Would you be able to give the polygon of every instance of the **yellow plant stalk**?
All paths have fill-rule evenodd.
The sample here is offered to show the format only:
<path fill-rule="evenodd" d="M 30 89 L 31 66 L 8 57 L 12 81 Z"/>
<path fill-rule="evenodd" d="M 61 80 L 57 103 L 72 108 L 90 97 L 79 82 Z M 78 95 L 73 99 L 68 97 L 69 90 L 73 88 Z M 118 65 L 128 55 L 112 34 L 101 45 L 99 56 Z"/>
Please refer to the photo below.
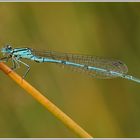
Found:
<path fill-rule="evenodd" d="M 25 80 L 18 75 L 18 74 L 11 70 L 8 66 L 3 63 L 0 63 L 0 70 L 1 70 L 8 76 L 12 79 L 21 87 L 25 90 L 31 95 L 39 102 L 44 106 L 57 118 L 62 122 L 68 127 L 81 137 L 84 138 L 91 138 L 93 137 L 89 134 L 75 122 L 68 116 L 55 105 L 48 99 L 44 96 L 36 89 L 32 86 Z"/>

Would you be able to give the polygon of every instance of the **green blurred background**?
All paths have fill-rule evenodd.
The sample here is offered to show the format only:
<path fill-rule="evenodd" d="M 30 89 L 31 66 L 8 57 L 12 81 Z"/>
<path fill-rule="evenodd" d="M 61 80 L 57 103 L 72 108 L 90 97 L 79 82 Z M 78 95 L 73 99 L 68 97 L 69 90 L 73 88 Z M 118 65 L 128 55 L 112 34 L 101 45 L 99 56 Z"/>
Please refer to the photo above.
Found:
<path fill-rule="evenodd" d="M 1 47 L 6 44 L 10 44 L 14 47 L 28 47 L 46 50 L 53 50 L 61 52 L 66 52 L 93 55 L 119 59 L 125 62 L 129 69 L 129 73 L 140 78 L 140 68 L 139 64 L 140 56 L 140 3 L 0 3 L 0 45 Z M 31 65 L 31 70 L 26 79 L 28 81 L 46 96 L 88 132 L 95 137 L 140 137 L 140 84 L 134 82 L 119 78 L 108 80 L 104 80 L 91 78 L 86 75 L 70 71 L 71 70 L 64 69 L 54 64 L 43 63 L 39 64 L 34 62 L 24 61 Z M 0 137 L 59 137 L 63 137 L 67 138 L 72 137 L 78 137 L 58 120 L 36 101 L 15 83 L 1 72 L 0 73 L 0 88 L 1 92 L 0 101 Z M 26 68 L 23 66 L 17 72 L 22 76 Z"/>

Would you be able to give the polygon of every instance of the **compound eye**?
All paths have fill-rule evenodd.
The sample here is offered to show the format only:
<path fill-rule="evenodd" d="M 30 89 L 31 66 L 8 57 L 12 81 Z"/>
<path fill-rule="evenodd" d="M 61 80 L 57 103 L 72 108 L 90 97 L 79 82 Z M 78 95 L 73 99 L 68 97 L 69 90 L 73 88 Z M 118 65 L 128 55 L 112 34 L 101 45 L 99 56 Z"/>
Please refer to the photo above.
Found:
<path fill-rule="evenodd" d="M 10 50 L 13 48 L 9 45 L 6 45 L 6 48 Z"/>

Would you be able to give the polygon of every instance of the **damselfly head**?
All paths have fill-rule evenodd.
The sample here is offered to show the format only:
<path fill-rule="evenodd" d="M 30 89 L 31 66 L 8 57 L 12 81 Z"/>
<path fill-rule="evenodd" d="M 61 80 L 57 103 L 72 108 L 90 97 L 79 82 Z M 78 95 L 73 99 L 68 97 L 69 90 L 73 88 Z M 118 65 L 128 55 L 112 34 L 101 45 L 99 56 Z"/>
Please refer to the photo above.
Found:
<path fill-rule="evenodd" d="M 10 54 L 12 51 L 12 47 L 9 45 L 4 45 L 6 46 L 2 48 L 1 51 L 3 54 L 3 55 L 8 54 Z"/>

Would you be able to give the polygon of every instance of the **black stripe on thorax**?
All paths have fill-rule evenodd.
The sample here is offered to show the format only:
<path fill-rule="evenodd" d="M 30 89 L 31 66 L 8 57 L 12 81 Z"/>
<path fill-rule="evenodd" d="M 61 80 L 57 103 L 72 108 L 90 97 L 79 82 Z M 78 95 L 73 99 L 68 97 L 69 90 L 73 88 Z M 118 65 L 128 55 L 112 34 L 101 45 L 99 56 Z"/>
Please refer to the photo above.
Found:
<path fill-rule="evenodd" d="M 19 50 L 13 50 L 13 53 L 22 51 L 31 50 L 28 48 L 23 48 L 25 49 L 20 48 L 22 49 L 18 48 L 20 49 L 16 48 L 17 49 Z"/>

